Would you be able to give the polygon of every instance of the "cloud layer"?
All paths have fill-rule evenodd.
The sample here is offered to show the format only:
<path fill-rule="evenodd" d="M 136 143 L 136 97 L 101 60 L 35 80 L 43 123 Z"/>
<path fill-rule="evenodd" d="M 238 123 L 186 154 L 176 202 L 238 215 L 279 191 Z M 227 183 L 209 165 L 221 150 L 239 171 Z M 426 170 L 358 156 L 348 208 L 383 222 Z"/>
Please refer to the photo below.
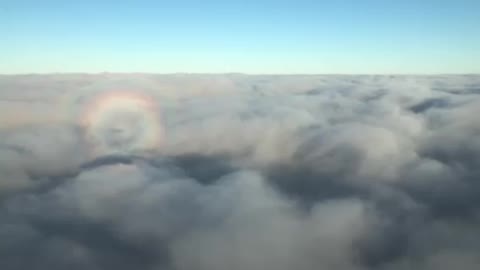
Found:
<path fill-rule="evenodd" d="M 3 269 L 125 269 L 206 270 L 242 269 L 287 270 L 336 269 L 340 270 L 477 269 L 480 265 L 480 125 L 480 76 L 251 76 L 239 74 L 216 75 L 79 74 L 0 76 L 0 259 Z M 108 147 L 129 150 L 99 152 L 92 144 L 91 131 L 80 123 L 84 109 L 99 93 L 132 90 L 158 103 L 157 116 L 145 118 L 141 110 L 118 112 L 114 118 L 103 118 L 94 131 L 97 140 L 109 141 L 116 136 L 133 135 Z M 134 149 L 152 124 L 162 126 L 161 143 L 146 149 Z"/>

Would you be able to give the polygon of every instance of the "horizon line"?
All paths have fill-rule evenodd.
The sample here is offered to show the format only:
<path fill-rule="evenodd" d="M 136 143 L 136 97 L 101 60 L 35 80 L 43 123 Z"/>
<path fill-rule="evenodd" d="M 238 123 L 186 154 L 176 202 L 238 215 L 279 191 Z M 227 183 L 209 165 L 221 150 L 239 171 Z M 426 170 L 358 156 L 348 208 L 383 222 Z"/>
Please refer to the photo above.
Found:
<path fill-rule="evenodd" d="M 473 76 L 480 75 L 480 72 L 443 73 L 369 73 L 294 73 L 259 73 L 237 72 L 111 72 L 107 71 L 97 72 L 80 72 L 35 72 L 13 73 L 0 73 L 0 76 L 31 76 L 54 75 L 233 75 L 256 76 Z"/>

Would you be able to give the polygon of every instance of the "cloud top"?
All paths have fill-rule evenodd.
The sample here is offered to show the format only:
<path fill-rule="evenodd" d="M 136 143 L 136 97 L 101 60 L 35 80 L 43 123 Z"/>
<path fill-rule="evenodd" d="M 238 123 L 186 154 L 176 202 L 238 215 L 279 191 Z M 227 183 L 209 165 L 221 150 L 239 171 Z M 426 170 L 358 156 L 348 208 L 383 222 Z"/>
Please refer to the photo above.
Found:
<path fill-rule="evenodd" d="M 104 74 L 100 75 L 41 75 L 0 77 L 0 101 L 5 114 L 0 115 L 0 255 L 3 269 L 162 269 L 170 270 L 279 269 L 397 270 L 416 269 L 476 269 L 480 263 L 479 212 L 480 122 L 477 118 L 480 106 L 480 76 L 251 76 L 239 74 L 204 75 Z M 90 125 L 85 125 L 85 108 L 113 89 L 127 89 L 107 102 L 95 103 L 94 113 L 88 115 Z M 150 144 L 148 134 L 162 136 L 162 144 Z"/>

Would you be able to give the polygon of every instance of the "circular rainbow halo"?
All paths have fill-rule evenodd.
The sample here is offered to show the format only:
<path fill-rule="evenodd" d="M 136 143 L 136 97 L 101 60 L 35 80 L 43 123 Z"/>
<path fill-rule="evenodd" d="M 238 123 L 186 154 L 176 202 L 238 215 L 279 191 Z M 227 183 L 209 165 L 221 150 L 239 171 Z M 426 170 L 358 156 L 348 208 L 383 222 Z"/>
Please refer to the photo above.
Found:
<path fill-rule="evenodd" d="M 93 156 L 115 154 L 141 154 L 153 152 L 159 148 L 163 138 L 163 130 L 161 122 L 160 112 L 156 102 L 153 98 L 145 94 L 133 91 L 116 91 L 103 92 L 96 95 L 87 103 L 82 112 L 80 121 L 86 132 L 87 140 L 93 146 Z"/>

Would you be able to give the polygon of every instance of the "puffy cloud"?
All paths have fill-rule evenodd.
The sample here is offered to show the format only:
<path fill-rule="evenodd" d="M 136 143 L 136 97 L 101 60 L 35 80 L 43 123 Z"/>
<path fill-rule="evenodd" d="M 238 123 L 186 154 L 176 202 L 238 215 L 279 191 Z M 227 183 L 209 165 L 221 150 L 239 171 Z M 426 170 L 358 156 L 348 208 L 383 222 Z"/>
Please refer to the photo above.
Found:
<path fill-rule="evenodd" d="M 480 153 L 478 112 L 480 76 L 250 76 L 239 74 L 217 75 L 79 74 L 63 75 L 4 76 L 0 78 L 0 101 L 9 112 L 1 116 L 0 137 L 0 258 L 2 269 L 159 269 L 177 270 L 204 269 L 324 269 L 354 270 L 452 269 L 476 269 L 480 255 L 479 169 Z M 97 102 L 93 111 L 84 112 L 107 91 L 110 103 Z M 92 139 L 93 134 L 109 147 L 98 147 Z M 84 125 L 85 113 L 95 126 Z M 127 106 L 116 106 L 116 101 L 127 102 Z M 115 106 L 113 113 L 101 106 Z M 39 107 L 50 108 L 43 114 Z"/>

